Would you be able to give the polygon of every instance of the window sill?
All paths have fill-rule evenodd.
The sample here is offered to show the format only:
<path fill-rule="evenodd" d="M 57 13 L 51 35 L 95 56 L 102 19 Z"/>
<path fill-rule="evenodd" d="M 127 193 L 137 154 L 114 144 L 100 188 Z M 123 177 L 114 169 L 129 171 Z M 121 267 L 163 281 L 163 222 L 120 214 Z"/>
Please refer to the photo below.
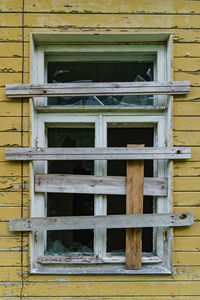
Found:
<path fill-rule="evenodd" d="M 33 265 L 30 271 L 31 274 L 77 274 L 81 275 L 88 274 L 171 274 L 171 271 L 169 267 L 162 264 L 142 264 L 142 268 L 138 270 L 129 270 L 125 269 L 125 265 L 120 263 L 117 264 L 111 263 L 107 264 L 91 265 L 88 264 L 70 265 L 43 265 L 42 266 L 39 264 Z"/>

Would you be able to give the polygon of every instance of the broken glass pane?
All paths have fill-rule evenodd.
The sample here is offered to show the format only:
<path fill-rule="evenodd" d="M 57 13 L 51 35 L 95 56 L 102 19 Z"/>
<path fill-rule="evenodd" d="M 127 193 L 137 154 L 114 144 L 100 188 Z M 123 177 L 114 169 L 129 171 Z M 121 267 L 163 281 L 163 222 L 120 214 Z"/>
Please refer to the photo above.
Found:
<path fill-rule="evenodd" d="M 58 83 L 71 82 L 75 83 L 82 82 L 139 82 L 153 81 L 154 76 L 153 73 L 153 63 L 151 62 L 138 61 L 126 62 L 111 62 L 113 61 L 105 62 L 74 62 L 48 62 L 48 83 Z M 92 95 L 94 96 L 60 97 L 56 97 L 48 98 L 48 105 L 101 105 L 99 106 L 108 105 L 123 105 L 134 106 L 153 105 L 157 96 L 149 95 L 135 95 L 129 96 L 125 95 L 119 96 L 100 96 Z"/>
<path fill-rule="evenodd" d="M 93 255 L 93 243 L 94 235 L 93 230 L 61 230 L 57 231 L 47 231 L 47 245 L 45 253 L 47 255 L 63 255 L 72 256 Z M 47 216 L 81 216 L 94 215 L 94 196 L 85 194 L 76 194 L 54 193 L 47 193 Z M 48 147 L 94 147 L 94 128 L 48 128 Z M 86 161 L 48 161 L 48 173 L 53 174 L 77 174 L 94 175 L 94 161 Z"/>

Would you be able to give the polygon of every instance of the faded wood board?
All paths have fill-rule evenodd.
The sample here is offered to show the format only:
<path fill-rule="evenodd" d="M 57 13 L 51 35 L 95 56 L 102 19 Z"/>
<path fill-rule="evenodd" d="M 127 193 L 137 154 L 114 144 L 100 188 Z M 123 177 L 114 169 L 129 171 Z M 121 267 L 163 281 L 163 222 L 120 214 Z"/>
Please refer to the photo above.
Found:
<path fill-rule="evenodd" d="M 177 214 L 170 213 L 166 214 L 148 214 L 126 215 L 119 215 L 97 216 L 89 216 L 67 217 L 25 218 L 14 219 L 10 219 L 9 226 L 9 231 L 18 231 L 51 230 L 71 230 L 102 228 L 136 228 L 149 227 L 188 226 L 192 225 L 194 221 L 193 218 L 193 214 L 189 213 L 179 213 Z"/>
<path fill-rule="evenodd" d="M 138 147 L 132 148 L 123 147 L 121 148 L 105 148 L 98 147 L 94 148 L 36 148 L 6 148 L 5 155 L 6 160 L 96 160 L 106 160 L 104 159 L 113 160 L 130 160 L 132 159 L 137 160 L 160 159 L 186 159 L 191 157 L 191 152 L 189 147 L 146 147 L 143 149 L 138 150 Z"/>
<path fill-rule="evenodd" d="M 144 160 L 127 160 L 126 177 L 126 215 L 135 214 L 143 214 L 143 201 L 144 179 Z M 126 269 L 132 270 L 133 269 L 141 269 L 142 249 L 142 228 L 126 228 Z M 144 145 L 128 145 L 128 147 L 144 147 Z"/>
<path fill-rule="evenodd" d="M 177 94 L 185 94 L 189 93 L 190 89 L 190 81 L 176 81 L 172 82 L 118 82 L 106 83 L 102 82 L 96 83 L 73 83 L 51 84 L 11 84 L 6 84 L 6 97 L 33 97 L 37 96 L 41 97 L 70 96 L 82 96 L 97 95 L 95 96 L 104 95 L 143 95 L 170 94 L 168 95 Z"/>
<path fill-rule="evenodd" d="M 71 175 L 49 174 L 35 174 L 35 192 L 45 192 L 68 193 L 96 194 L 105 194 L 126 195 L 126 177 L 116 176 L 103 176 L 81 175 Z M 144 178 L 144 195 L 157 196 L 167 196 L 167 179 L 155 178 L 148 178 Z"/>

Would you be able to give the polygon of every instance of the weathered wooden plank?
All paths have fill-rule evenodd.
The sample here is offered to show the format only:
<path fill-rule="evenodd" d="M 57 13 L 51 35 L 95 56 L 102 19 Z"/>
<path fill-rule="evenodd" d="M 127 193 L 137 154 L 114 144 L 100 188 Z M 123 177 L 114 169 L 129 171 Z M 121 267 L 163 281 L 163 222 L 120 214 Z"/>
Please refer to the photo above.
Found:
<path fill-rule="evenodd" d="M 8 160 L 96 160 L 106 160 L 104 159 L 113 160 L 127 160 L 135 159 L 139 160 L 158 159 L 185 159 L 191 157 L 190 148 L 184 147 L 146 147 L 143 149 L 138 150 L 138 148 L 128 148 L 124 147 L 118 148 L 105 148 L 98 147 L 94 148 L 36 148 L 7 148 L 5 152 L 5 158 Z"/>
<path fill-rule="evenodd" d="M 181 102 L 175 102 L 174 105 L 174 116 L 200 116 L 200 103 L 199 101 L 189 102 L 183 102 L 179 101 Z"/>
<path fill-rule="evenodd" d="M 199 130 L 200 132 L 200 116 L 198 117 L 183 117 L 179 116 L 181 117 L 174 117 L 173 122 L 174 120 L 174 130 L 177 131 L 177 130 L 184 131 L 195 131 Z"/>
<path fill-rule="evenodd" d="M 0 116 L 6 117 L 6 116 L 10 117 L 11 116 L 21 116 L 21 108 L 20 101 L 10 102 L 12 101 L 2 101 L 4 102 L 0 102 Z M 28 116 L 29 114 L 29 104 L 24 102 L 23 105 L 23 116 Z"/>
<path fill-rule="evenodd" d="M 200 162 L 186 162 L 176 161 L 174 165 L 174 171 L 173 175 L 178 177 L 181 176 L 188 176 L 186 177 L 193 176 L 200 176 Z"/>
<path fill-rule="evenodd" d="M 174 71 L 178 71 L 179 72 L 183 71 L 186 72 L 196 72 L 198 75 L 199 70 L 200 60 L 200 58 L 191 58 L 186 57 L 182 58 L 175 58 L 174 61 Z"/>
<path fill-rule="evenodd" d="M 190 192 L 200 191 L 200 177 L 175 177 L 174 180 L 174 191 L 185 191 L 187 192 L 192 191 Z"/>
<path fill-rule="evenodd" d="M 26 13 L 24 17 L 25 27 L 38 28 L 57 28 L 62 29 L 70 27 L 71 28 L 88 28 L 116 29 L 123 28 L 124 30 L 132 28 L 135 29 L 144 29 L 148 28 L 153 29 L 172 29 L 176 28 L 181 29 L 195 29 L 195 28 L 199 29 L 199 15 L 187 15 L 179 16 L 175 14 L 173 15 L 141 15 L 121 14 L 113 14 L 111 19 L 110 14 L 94 14 L 96 15 L 88 14 L 76 14 L 76 19 L 73 14 L 50 14 L 46 13 L 42 14 Z M 9 26 L 14 26 L 14 20 L 11 24 L 13 24 Z M 6 14 L 8 19 L 10 14 Z"/>
<path fill-rule="evenodd" d="M 179 236 L 174 238 L 174 251 L 183 251 L 181 252 L 188 251 L 195 252 L 200 251 L 200 236 L 192 237 L 186 236 L 188 237 L 181 237 Z"/>
<path fill-rule="evenodd" d="M 184 43 L 175 43 L 173 46 L 174 57 L 200 57 L 200 44 L 196 43 L 188 43 L 190 44 Z"/>
<path fill-rule="evenodd" d="M 35 174 L 35 192 L 46 192 L 69 193 L 96 194 L 105 194 L 126 195 L 126 177 L 116 176 L 103 176 L 81 175 L 70 175 L 48 174 Z M 148 178 L 144 178 L 144 195 L 159 196 L 167 196 L 167 180 L 158 178 L 150 178 L 146 177 Z"/>
<path fill-rule="evenodd" d="M 163 279 L 162 283 L 159 281 L 150 281 L 132 282 L 131 280 L 123 281 L 104 281 L 102 277 L 102 282 L 88 282 L 83 282 L 79 281 L 70 283 L 57 280 L 57 282 L 47 282 L 45 285 L 44 282 L 35 282 L 31 284 L 24 282 L 23 296 L 28 298 L 33 295 L 42 297 L 43 296 L 47 298 L 47 295 L 56 297 L 60 296 L 67 295 L 67 298 L 74 296 L 74 298 L 83 298 L 84 296 L 90 299 L 94 299 L 94 297 L 98 295 L 98 298 L 103 298 L 106 300 L 111 300 L 113 296 L 113 300 L 120 299 L 126 299 L 130 300 L 132 298 L 126 298 L 124 297 L 135 295 L 137 300 L 140 299 L 140 295 L 146 296 L 145 300 L 152 299 L 148 297 L 158 295 L 156 296 L 170 295 L 179 299 L 180 296 L 186 295 L 185 300 L 193 299 L 193 296 L 199 296 L 199 281 L 180 281 L 176 282 L 175 280 L 171 281 L 164 280 L 167 275 L 159 276 Z M 152 280 L 155 277 L 151 275 Z M 163 299 L 159 297 L 154 299 Z M 101 276 L 106 278 L 107 276 Z M 119 276 L 115 276 L 116 279 Z M 147 274 L 146 277 L 149 278 Z M 53 276 L 57 278 L 57 276 Z"/>
<path fill-rule="evenodd" d="M 66 5 L 65 0 L 60 0 L 56 6 L 54 0 L 50 0 L 46 6 L 46 0 L 41 0 L 33 4 L 32 2 L 28 2 L 25 6 L 25 12 L 35 12 L 39 13 L 43 12 L 54 13 L 83 13 L 87 14 L 98 13 L 105 13 L 114 14 L 118 13 L 139 14 L 169 14 L 193 14 L 200 13 L 200 6 L 198 2 L 190 1 L 176 0 L 176 2 L 169 0 L 165 0 L 164 2 L 156 1 L 139 1 L 119 0 L 118 1 L 114 0 L 106 1 L 108 0 L 92 1 L 87 2 L 78 0 L 74 0 L 70 2 L 70 5 Z M 3 10 L 6 11 L 11 10 L 10 5 L 3 4 Z"/>
<path fill-rule="evenodd" d="M 143 201 L 144 179 L 144 160 L 136 160 L 132 161 L 127 159 L 126 170 L 126 215 L 135 214 L 143 214 Z M 126 228 L 126 269 L 132 270 L 133 269 L 141 269 L 142 257 L 142 228 Z M 144 147 L 144 145 L 128 145 L 128 147 Z"/>
<path fill-rule="evenodd" d="M 0 115 L 0 131 L 8 131 L 17 132 L 21 131 L 21 121 L 22 123 L 21 117 L 1 117 Z M 29 131 L 29 121 L 28 117 L 23 117 L 23 131 Z"/>
<path fill-rule="evenodd" d="M 181 82 L 121 82 L 103 83 L 105 82 L 97 83 L 73 83 L 51 84 L 37 84 L 31 85 L 27 84 L 11 85 L 6 84 L 6 97 L 31 97 L 38 96 L 42 97 L 69 96 L 78 96 L 101 95 L 150 95 L 161 94 L 185 94 L 189 93 L 190 89 L 190 85 L 189 81 Z"/>
<path fill-rule="evenodd" d="M 0 209 L 0 222 L 9 221 L 11 217 L 12 218 L 20 218 L 22 211 L 21 207 L 9 206 L 1 206 Z M 24 217 L 28 217 L 28 212 L 29 214 L 28 207 L 23 207 L 23 215 Z"/>
<path fill-rule="evenodd" d="M 166 112 L 167 108 L 166 106 L 154 106 L 150 105 L 146 106 L 102 106 L 95 105 L 85 106 L 71 105 L 73 106 L 67 105 L 64 106 L 60 105 L 48 105 L 44 106 L 37 106 L 36 109 L 38 113 L 58 113 L 62 112 L 63 113 L 68 112 L 66 113 L 73 112 L 82 112 L 84 107 L 84 112 L 103 112 L 101 113 L 110 112 L 131 112 L 144 113 L 144 111 L 155 115 L 158 114 L 162 114 Z"/>
<path fill-rule="evenodd" d="M 200 193 L 197 191 L 193 191 L 191 192 L 174 192 L 174 206 L 187 206 L 189 204 L 191 206 L 200 206 Z"/>
<path fill-rule="evenodd" d="M 200 132 L 186 131 L 174 131 L 174 145 L 177 146 L 200 146 Z"/>
<path fill-rule="evenodd" d="M 97 258 L 93 256 L 72 257 L 63 256 L 39 256 L 37 262 L 38 262 L 45 265 L 46 264 L 53 264 L 57 265 L 62 264 L 99 264 L 106 263 L 104 264 L 119 263 L 125 263 L 125 258 L 123 255 L 122 257 L 116 256 L 107 257 L 101 258 Z M 160 263 L 161 259 L 156 256 L 148 257 L 143 256 L 142 258 L 142 262 L 145 263 Z"/>
<path fill-rule="evenodd" d="M 182 211 L 186 211 L 191 213 L 195 216 L 194 217 L 195 222 L 200 222 L 200 206 L 189 206 L 189 202 L 188 201 L 188 205 L 180 207 L 174 207 L 173 209 L 174 213 L 181 213 Z"/>
<path fill-rule="evenodd" d="M 30 218 L 10 219 L 9 228 L 10 231 L 22 231 L 45 230 L 58 230 L 83 229 L 106 228 L 137 228 L 148 227 L 179 226 L 189 226 L 193 224 L 193 214 L 189 213 L 183 213 L 175 214 L 169 213 L 167 214 L 155 214 L 121 215 L 95 216 L 64 217 Z"/>

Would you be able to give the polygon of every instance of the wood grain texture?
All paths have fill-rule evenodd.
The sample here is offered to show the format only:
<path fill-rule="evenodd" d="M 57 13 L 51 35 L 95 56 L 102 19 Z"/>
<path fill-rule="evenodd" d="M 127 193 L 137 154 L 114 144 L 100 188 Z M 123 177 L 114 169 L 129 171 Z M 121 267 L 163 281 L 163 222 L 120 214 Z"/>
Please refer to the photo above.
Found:
<path fill-rule="evenodd" d="M 5 158 L 8 160 L 84 160 L 103 160 L 107 159 L 112 160 L 133 160 L 166 159 L 185 159 L 191 157 L 190 148 L 186 147 L 146 147 L 140 151 L 136 148 L 125 148 L 127 147 L 114 148 L 110 147 L 106 148 L 100 147 L 94 148 L 36 148 L 7 148 L 5 152 Z"/>
<path fill-rule="evenodd" d="M 127 180 L 126 177 L 116 176 L 102 176 L 80 175 L 69 175 L 47 174 L 35 174 L 35 192 L 46 192 L 69 193 L 94 194 L 104 194 L 125 195 L 127 192 L 126 184 Z M 158 178 L 150 178 L 146 177 L 148 178 L 144 178 L 144 195 L 163 196 L 167 196 L 167 180 Z M 131 183 L 134 184 L 134 182 Z"/>
<path fill-rule="evenodd" d="M 22 231 L 45 230 L 64 230 L 77 229 L 75 230 L 83 229 L 106 228 L 131 228 L 152 227 L 175 226 L 189 226 L 193 224 L 193 214 L 184 212 L 177 214 L 146 214 L 124 215 L 91 216 L 65 217 L 28 218 L 14 219 L 10 219 L 9 228 L 10 231 Z"/>
<path fill-rule="evenodd" d="M 141 2 L 134 0 L 130 2 L 129 0 L 112 0 L 108 1 L 104 0 L 96 1 L 88 1 L 87 4 L 83 1 L 74 0 L 70 1 L 70 5 L 66 5 L 66 3 L 64 0 L 60 0 L 56 6 L 54 0 L 50 0 L 47 6 L 45 0 L 41 0 L 35 4 L 28 2 L 25 7 L 25 12 L 33 12 L 37 13 L 41 12 L 58 13 L 81 13 L 90 14 L 97 13 L 112 14 L 116 13 L 141 14 L 154 14 L 154 13 L 162 15 L 163 14 L 195 14 L 200 12 L 200 7 L 198 2 L 190 1 L 186 2 L 182 0 L 174 1 L 167 0 L 162 3 L 157 0 L 155 1 L 145 0 Z M 9 4 L 4 4 L 3 7 L 4 10 L 8 10 L 8 6 L 11 10 L 11 6 L 9 2 Z"/>
<path fill-rule="evenodd" d="M 131 161 L 127 159 L 126 168 L 126 215 L 133 214 L 143 214 L 143 201 L 144 179 L 144 160 L 139 161 L 137 160 Z M 136 270 L 141 268 L 142 260 L 142 228 L 130 228 L 126 230 L 126 269 L 136 269 Z M 144 147 L 144 145 L 128 145 L 128 147 Z"/>
<path fill-rule="evenodd" d="M 21 85 L 6 85 L 6 97 L 31 97 L 38 96 L 43 97 L 50 96 L 48 97 L 63 96 L 90 96 L 97 95 L 95 96 L 110 95 L 141 95 L 172 94 L 185 94 L 189 93 L 190 89 L 190 84 L 188 81 L 182 82 L 153 82 L 112 82 L 104 83 L 96 82 L 86 83 L 61 83 L 53 84 L 55 83 L 47 84 L 33 84 L 29 85 L 25 84 Z"/>

